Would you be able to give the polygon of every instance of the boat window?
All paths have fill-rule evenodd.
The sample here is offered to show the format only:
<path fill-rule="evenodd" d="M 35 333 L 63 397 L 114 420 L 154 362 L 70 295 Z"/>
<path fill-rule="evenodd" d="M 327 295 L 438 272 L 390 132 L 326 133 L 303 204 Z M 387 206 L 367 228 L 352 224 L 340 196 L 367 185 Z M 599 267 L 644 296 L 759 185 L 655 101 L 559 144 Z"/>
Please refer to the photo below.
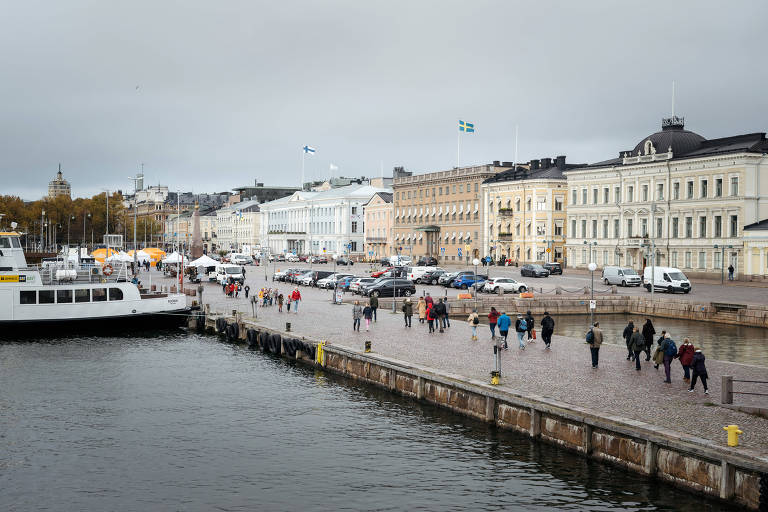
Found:
<path fill-rule="evenodd" d="M 92 291 L 92 298 L 93 302 L 107 301 L 107 292 L 106 288 L 93 288 Z"/>
<path fill-rule="evenodd" d="M 17 237 L 13 237 L 12 239 L 11 237 L 12 246 L 15 248 L 21 248 L 20 242 L 18 238 Z"/>
<path fill-rule="evenodd" d="M 20 291 L 20 304 L 36 304 L 37 296 L 36 291 Z"/>
<path fill-rule="evenodd" d="M 62 289 L 57 291 L 57 303 L 73 303 L 73 290 L 69 289 Z"/>
<path fill-rule="evenodd" d="M 54 290 L 39 290 L 38 295 L 39 293 L 39 297 L 38 304 L 50 304 L 54 303 Z"/>
<path fill-rule="evenodd" d="M 0 248 L 11 248 L 11 245 L 10 238 L 6 237 L 0 237 Z"/>
<path fill-rule="evenodd" d="M 123 300 L 123 293 L 121 289 L 117 288 L 109 288 L 109 301 Z"/>
<path fill-rule="evenodd" d="M 76 289 L 75 292 L 75 302 L 80 303 L 86 302 L 90 302 L 90 290 L 88 289 Z"/>

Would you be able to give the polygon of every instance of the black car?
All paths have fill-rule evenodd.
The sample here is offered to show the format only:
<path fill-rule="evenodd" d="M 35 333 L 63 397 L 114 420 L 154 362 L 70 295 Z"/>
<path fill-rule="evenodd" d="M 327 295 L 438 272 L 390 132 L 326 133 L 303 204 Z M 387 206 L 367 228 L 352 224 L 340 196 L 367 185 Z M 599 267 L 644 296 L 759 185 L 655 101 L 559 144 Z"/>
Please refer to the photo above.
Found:
<path fill-rule="evenodd" d="M 341 257 L 343 258 L 338 258 L 336 261 L 337 265 L 353 265 L 353 263 L 350 259 Z"/>
<path fill-rule="evenodd" d="M 545 263 L 542 267 L 549 271 L 550 275 L 558 274 L 562 275 L 563 273 L 562 265 L 561 264 L 556 262 L 551 262 L 553 263 Z"/>
<path fill-rule="evenodd" d="M 446 279 L 444 283 L 439 283 L 442 284 L 447 288 L 452 286 L 454 280 L 464 275 L 471 275 L 475 272 L 471 271 L 461 271 L 456 273 L 456 275 Z"/>
<path fill-rule="evenodd" d="M 521 267 L 521 276 L 542 277 L 548 277 L 550 272 L 541 265 L 537 264 L 526 264 Z"/>
<path fill-rule="evenodd" d="M 408 297 L 416 293 L 416 289 L 413 283 L 406 279 L 399 279 L 386 279 L 368 286 L 363 290 L 363 294 L 372 297 L 392 297 L 393 295 L 398 296 L 404 296 Z"/>
<path fill-rule="evenodd" d="M 335 272 L 329 271 L 314 271 L 312 277 L 312 282 L 311 280 L 310 286 L 316 287 L 317 285 L 317 281 L 321 279 L 323 279 L 333 274 Z"/>
<path fill-rule="evenodd" d="M 421 257 L 418 261 L 416 266 L 437 266 L 438 263 L 436 258 L 431 256 L 429 257 Z"/>
<path fill-rule="evenodd" d="M 444 270 L 433 270 L 435 271 L 430 271 L 424 274 L 420 279 L 422 283 L 426 283 L 434 285 L 438 284 L 439 277 L 446 273 Z"/>

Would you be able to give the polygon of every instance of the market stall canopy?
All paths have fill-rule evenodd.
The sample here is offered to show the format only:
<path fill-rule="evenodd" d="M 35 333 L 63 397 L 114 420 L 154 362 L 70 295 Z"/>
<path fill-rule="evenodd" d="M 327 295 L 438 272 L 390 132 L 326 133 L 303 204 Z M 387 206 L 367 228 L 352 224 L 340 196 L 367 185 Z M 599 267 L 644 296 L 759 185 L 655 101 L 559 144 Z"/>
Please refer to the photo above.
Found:
<path fill-rule="evenodd" d="M 206 255 L 204 255 L 189 263 L 185 266 L 202 267 L 214 267 L 220 263 Z"/>
<path fill-rule="evenodd" d="M 100 248 L 102 249 L 97 249 L 92 252 L 91 255 L 96 261 L 100 263 L 104 263 L 104 262 L 107 257 L 107 248 Z M 110 248 L 109 251 L 109 256 L 111 256 L 118 253 L 118 251 L 114 249 Z"/>
<path fill-rule="evenodd" d="M 143 263 L 152 259 L 151 255 L 143 250 L 140 250 L 136 251 L 136 258 L 139 263 Z M 133 260 L 134 251 L 132 250 L 127 252 L 127 253 Z"/>
<path fill-rule="evenodd" d="M 151 263 L 155 263 L 162 260 L 166 256 L 166 252 L 158 248 L 149 247 L 143 249 L 143 252 L 149 254 Z"/>
<path fill-rule="evenodd" d="M 133 262 L 133 257 L 124 252 L 120 252 L 112 255 L 105 259 L 108 262 Z"/>
<path fill-rule="evenodd" d="M 173 252 L 165 258 L 162 261 L 163 264 L 176 264 L 181 263 L 182 259 L 182 255 L 176 252 Z"/>

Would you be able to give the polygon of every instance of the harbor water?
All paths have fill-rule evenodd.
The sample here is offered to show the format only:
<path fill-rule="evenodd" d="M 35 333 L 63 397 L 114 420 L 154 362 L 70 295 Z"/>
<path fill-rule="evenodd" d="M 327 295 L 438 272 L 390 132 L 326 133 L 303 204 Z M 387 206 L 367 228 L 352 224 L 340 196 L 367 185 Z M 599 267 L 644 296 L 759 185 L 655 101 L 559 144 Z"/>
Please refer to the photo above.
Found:
<path fill-rule="evenodd" d="M 651 479 L 598 463 L 516 434 L 298 364 L 223 343 L 214 338 L 176 331 L 124 337 L 87 337 L 40 341 L 0 342 L 0 510 L 148 511 L 153 510 L 564 510 L 589 511 L 628 510 L 729 510 L 723 505 Z"/>

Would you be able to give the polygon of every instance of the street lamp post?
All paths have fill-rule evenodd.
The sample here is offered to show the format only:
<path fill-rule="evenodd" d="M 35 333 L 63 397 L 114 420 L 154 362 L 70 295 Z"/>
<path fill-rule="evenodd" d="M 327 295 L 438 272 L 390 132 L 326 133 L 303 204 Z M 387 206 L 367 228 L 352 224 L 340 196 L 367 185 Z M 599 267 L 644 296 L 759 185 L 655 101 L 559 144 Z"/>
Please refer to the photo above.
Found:
<path fill-rule="evenodd" d="M 46 210 L 42 209 L 41 214 L 41 222 L 40 243 L 40 251 L 44 253 L 44 237 L 45 211 Z"/>
<path fill-rule="evenodd" d="M 724 285 L 724 252 L 725 248 L 732 249 L 733 245 L 727 245 L 727 246 L 722 244 L 718 245 L 719 244 L 715 244 L 714 247 L 716 249 L 720 248 L 721 250 L 721 285 Z"/>
<path fill-rule="evenodd" d="M 472 262 L 474 266 L 474 304 L 475 312 L 477 309 L 477 295 L 478 291 L 477 268 L 480 263 L 480 261 L 478 258 L 474 258 Z"/>
<path fill-rule="evenodd" d="M 594 326 L 594 322 L 593 313 L 595 308 L 593 307 L 594 301 L 594 272 L 598 266 L 592 261 L 588 264 L 588 269 L 590 270 L 591 276 L 591 281 L 590 316 L 590 327 Z"/>

